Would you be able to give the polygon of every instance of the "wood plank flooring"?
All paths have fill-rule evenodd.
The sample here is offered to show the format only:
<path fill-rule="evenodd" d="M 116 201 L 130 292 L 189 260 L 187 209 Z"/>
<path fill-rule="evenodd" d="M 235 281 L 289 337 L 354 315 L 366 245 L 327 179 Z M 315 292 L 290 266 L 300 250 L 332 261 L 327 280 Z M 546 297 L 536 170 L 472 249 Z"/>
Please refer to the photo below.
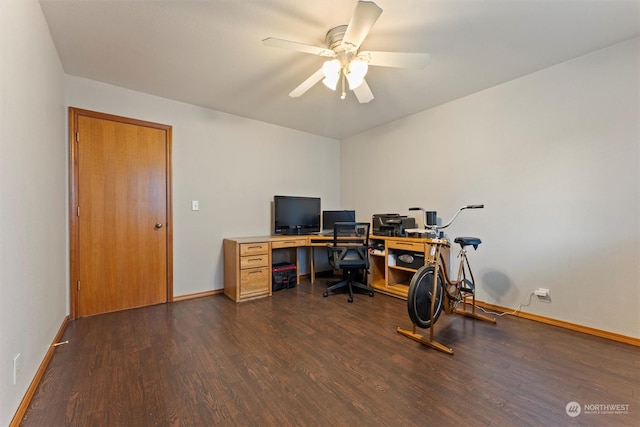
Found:
<path fill-rule="evenodd" d="M 640 417 L 640 350 L 636 347 L 509 316 L 500 317 L 496 325 L 454 315 L 442 315 L 435 325 L 436 338 L 456 351 L 452 357 L 398 335 L 395 327 L 411 328 L 405 302 L 379 293 L 372 297 L 357 293 L 353 304 L 346 303 L 346 295 L 321 296 L 327 284 L 321 280 L 274 293 L 273 297 L 238 304 L 221 295 L 84 318 L 70 322 L 62 339 L 70 342 L 58 347 L 22 422 L 22 426 L 400 426 L 563 426 L 567 425 L 636 426 Z M 586 413 L 587 405 L 619 405 L 618 414 Z M 567 415 L 566 405 L 573 400 L 581 405 L 582 413 L 574 418 Z"/>

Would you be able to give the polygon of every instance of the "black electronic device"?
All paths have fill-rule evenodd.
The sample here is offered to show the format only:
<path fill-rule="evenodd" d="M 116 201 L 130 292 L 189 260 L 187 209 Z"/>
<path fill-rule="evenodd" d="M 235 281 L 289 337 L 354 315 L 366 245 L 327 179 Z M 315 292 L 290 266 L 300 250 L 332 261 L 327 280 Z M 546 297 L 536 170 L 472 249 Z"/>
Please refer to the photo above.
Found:
<path fill-rule="evenodd" d="M 415 252 L 407 251 L 396 251 L 396 265 L 402 267 L 414 269 L 418 269 L 424 265 L 425 258 L 424 253 Z"/>
<path fill-rule="evenodd" d="M 296 265 L 284 262 L 281 263 L 277 263 L 272 265 L 272 291 L 278 291 L 282 289 L 295 288 L 297 280 Z"/>
<path fill-rule="evenodd" d="M 416 227 L 415 217 L 401 216 L 395 212 L 390 214 L 374 214 L 372 218 L 372 234 L 376 235 L 396 237 L 407 237 L 406 229 L 411 229 Z"/>
<path fill-rule="evenodd" d="M 355 210 L 323 210 L 322 213 L 322 227 L 323 233 L 328 234 L 333 234 L 334 230 L 334 224 L 337 222 L 355 222 L 356 215 Z"/>
<path fill-rule="evenodd" d="M 283 196 L 277 194 L 274 198 L 274 209 L 273 214 L 274 224 L 273 233 L 276 234 L 292 235 L 316 233 L 320 231 L 321 203 L 321 199 L 317 197 Z"/>

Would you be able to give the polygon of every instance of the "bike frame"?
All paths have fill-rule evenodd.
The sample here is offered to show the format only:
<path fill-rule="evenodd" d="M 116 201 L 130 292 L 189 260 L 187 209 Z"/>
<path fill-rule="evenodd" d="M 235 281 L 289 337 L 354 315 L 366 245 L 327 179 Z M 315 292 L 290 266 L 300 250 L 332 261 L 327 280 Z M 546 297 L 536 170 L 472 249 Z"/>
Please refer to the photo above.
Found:
<path fill-rule="evenodd" d="M 444 309 L 447 314 L 455 313 L 483 320 L 491 320 L 494 324 L 496 319 L 489 319 L 484 316 L 476 314 L 475 309 L 475 292 L 472 293 L 471 311 L 467 310 L 467 296 L 461 300 L 463 304 L 463 309 L 458 309 L 452 310 L 449 302 L 455 298 L 457 303 L 457 293 L 460 292 L 459 287 L 466 279 L 467 270 L 469 275 L 471 283 L 475 290 L 475 280 L 466 254 L 466 250 L 463 246 L 458 255 L 460 259 L 458 263 L 457 280 L 451 280 L 448 271 L 448 267 L 443 255 L 441 248 L 451 246 L 448 241 L 445 242 L 435 242 L 434 246 L 436 254 L 433 259 L 429 259 L 429 264 L 434 266 L 434 271 L 438 271 L 442 273 L 445 300 Z M 447 286 L 452 286 L 456 288 L 456 295 L 451 295 Z M 437 289 L 437 275 L 434 275 L 434 293 Z M 431 321 L 433 318 L 433 312 L 435 305 L 432 300 L 432 306 Z M 438 239 L 439 241 L 445 239 Z"/>
<path fill-rule="evenodd" d="M 446 286 L 455 286 L 458 293 L 460 284 L 466 280 L 465 263 L 475 290 L 475 281 L 469 263 L 464 245 L 459 253 L 460 260 L 458 265 L 457 280 L 450 280 L 446 261 L 443 256 L 442 249 L 451 247 L 449 240 L 444 238 L 436 238 L 431 240 L 431 250 L 425 264 L 434 266 L 434 276 L 430 312 L 429 340 L 425 339 L 421 334 L 416 333 L 416 327 L 414 323 L 411 331 L 397 327 L 397 332 L 423 344 L 452 355 L 454 350 L 434 340 L 434 331 L 435 327 L 434 316 L 438 286 L 438 279 L 441 275 L 444 280 L 443 289 L 445 301 L 443 302 L 445 313 L 449 314 L 454 313 L 496 324 L 496 319 L 476 313 L 475 292 L 472 293 L 471 311 L 467 310 L 467 297 L 463 297 L 463 309 L 457 309 L 452 310 L 450 302 L 452 298 Z M 469 205 L 461 208 L 445 226 L 426 225 L 426 213 L 422 208 L 409 208 L 413 210 L 423 210 L 425 216 L 425 227 L 437 233 L 438 231 L 451 225 L 462 210 L 480 208 L 484 205 Z"/>

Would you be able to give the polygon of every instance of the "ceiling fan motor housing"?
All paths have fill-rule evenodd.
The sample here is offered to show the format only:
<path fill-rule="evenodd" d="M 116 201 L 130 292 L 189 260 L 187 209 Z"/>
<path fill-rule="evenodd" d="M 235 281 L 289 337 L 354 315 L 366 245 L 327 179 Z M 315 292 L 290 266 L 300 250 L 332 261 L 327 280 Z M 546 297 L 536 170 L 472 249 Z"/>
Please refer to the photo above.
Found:
<path fill-rule="evenodd" d="M 346 67 L 356 55 L 358 52 L 349 52 L 345 50 L 342 44 L 343 39 L 345 34 L 347 30 L 348 25 L 342 25 L 335 27 L 328 31 L 325 39 L 327 47 L 332 50 L 336 53 L 336 59 L 339 60 L 343 67 Z"/>

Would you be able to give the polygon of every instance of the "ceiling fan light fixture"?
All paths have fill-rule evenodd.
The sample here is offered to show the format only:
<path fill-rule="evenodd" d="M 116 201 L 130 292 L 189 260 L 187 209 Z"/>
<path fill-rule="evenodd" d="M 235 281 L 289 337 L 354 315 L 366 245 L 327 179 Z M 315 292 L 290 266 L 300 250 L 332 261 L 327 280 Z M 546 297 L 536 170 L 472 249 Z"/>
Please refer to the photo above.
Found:
<path fill-rule="evenodd" d="M 349 63 L 345 71 L 345 75 L 349 84 L 349 88 L 353 90 L 360 86 L 363 82 L 368 70 L 368 64 L 364 61 L 359 60 L 355 59 Z"/>
<path fill-rule="evenodd" d="M 334 80 L 333 78 L 331 79 L 327 77 L 325 77 L 322 81 L 323 84 L 328 88 L 335 91 L 337 87 L 337 83 L 339 79 L 337 76 Z"/>
<path fill-rule="evenodd" d="M 363 78 L 359 78 L 351 74 L 347 74 L 346 77 L 349 84 L 349 89 L 352 90 L 356 89 L 358 87 L 362 84 L 364 80 Z"/>
<path fill-rule="evenodd" d="M 368 71 L 368 63 L 364 61 L 357 59 L 355 59 L 350 62 L 348 66 L 350 73 L 355 75 L 361 78 L 364 78 Z"/>
<path fill-rule="evenodd" d="M 324 62 L 322 69 L 325 78 L 322 80 L 323 84 L 332 90 L 336 89 L 340 74 L 341 67 L 341 63 L 337 59 L 333 59 Z"/>

